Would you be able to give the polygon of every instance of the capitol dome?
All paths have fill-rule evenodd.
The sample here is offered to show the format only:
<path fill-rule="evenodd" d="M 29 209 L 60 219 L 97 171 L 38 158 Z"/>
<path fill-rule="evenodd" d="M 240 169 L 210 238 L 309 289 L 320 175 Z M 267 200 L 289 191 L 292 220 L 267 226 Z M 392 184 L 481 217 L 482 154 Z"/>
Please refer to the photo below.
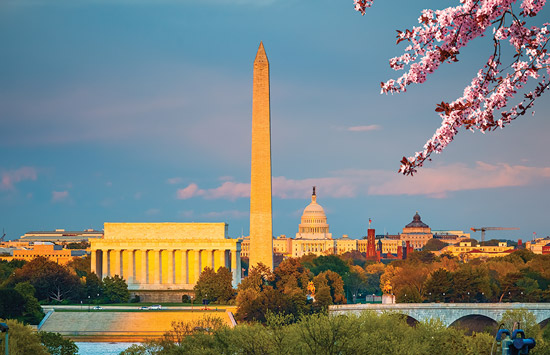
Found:
<path fill-rule="evenodd" d="M 331 238 L 331 234 L 329 232 L 329 226 L 327 223 L 327 218 L 323 207 L 317 203 L 316 196 L 315 187 L 313 187 L 311 202 L 304 210 L 301 218 L 301 222 L 299 226 L 299 234 L 298 232 L 296 238 L 312 239 Z"/>

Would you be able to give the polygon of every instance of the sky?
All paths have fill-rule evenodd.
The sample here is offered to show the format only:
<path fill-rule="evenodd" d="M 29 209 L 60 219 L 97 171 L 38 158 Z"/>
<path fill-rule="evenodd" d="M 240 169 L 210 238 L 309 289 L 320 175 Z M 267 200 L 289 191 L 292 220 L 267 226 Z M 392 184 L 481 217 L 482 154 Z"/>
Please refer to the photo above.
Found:
<path fill-rule="evenodd" d="M 353 0 L 297 1 L 293 0 L 2 0 L 0 4 L 0 224 L 10 240 L 30 231 L 63 228 L 67 230 L 102 229 L 105 222 L 227 222 L 231 238 L 248 234 L 253 60 L 261 40 L 270 61 L 273 195 L 273 234 L 295 236 L 303 209 L 310 201 L 312 185 L 317 186 L 317 200 L 325 209 L 333 237 L 364 237 L 370 217 L 377 234 L 398 234 L 417 211 L 432 230 L 468 230 L 472 227 L 514 227 L 520 230 L 487 232 L 487 238 L 528 239 L 550 235 L 550 158 L 548 144 L 550 105 L 548 94 L 540 99 L 534 112 L 513 122 L 508 128 L 485 134 L 461 131 L 453 143 L 411 178 L 397 174 L 400 159 L 419 151 L 441 123 L 434 105 L 457 98 L 493 50 L 486 39 L 479 39 L 460 51 L 459 63 L 445 64 L 422 85 L 411 86 L 406 94 L 380 95 L 380 82 L 402 75 L 389 67 L 387 60 L 402 53 L 405 44 L 395 45 L 395 30 L 414 27 L 422 9 L 455 6 L 458 0 L 377 1 L 364 17 L 353 10 Z M 532 23 L 550 18 L 548 5 Z"/>

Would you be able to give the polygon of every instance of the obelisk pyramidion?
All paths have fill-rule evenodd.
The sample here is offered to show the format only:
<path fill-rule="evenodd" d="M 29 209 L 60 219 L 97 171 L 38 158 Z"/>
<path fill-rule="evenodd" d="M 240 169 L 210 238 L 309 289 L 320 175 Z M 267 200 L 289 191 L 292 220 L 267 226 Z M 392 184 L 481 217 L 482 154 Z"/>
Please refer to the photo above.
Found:
<path fill-rule="evenodd" d="M 250 220 L 250 267 L 256 266 L 258 263 L 262 263 L 272 269 L 273 265 L 272 214 L 271 136 L 270 121 L 270 98 L 269 63 L 262 43 L 261 42 L 254 62 L 253 83 L 252 134 L 251 175 Z"/>

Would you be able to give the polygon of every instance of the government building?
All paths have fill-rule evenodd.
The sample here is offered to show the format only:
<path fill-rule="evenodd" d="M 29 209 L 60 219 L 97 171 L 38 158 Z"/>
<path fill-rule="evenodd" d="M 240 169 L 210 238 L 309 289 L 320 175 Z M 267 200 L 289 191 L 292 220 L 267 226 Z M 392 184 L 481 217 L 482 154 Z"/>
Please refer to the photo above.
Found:
<path fill-rule="evenodd" d="M 241 243 L 239 239 L 228 238 L 228 226 L 224 223 L 104 223 L 104 238 L 91 240 L 91 269 L 101 278 L 118 275 L 126 280 L 131 293 L 140 297 L 142 302 L 181 302 L 183 295 L 193 294 L 193 288 L 204 268 L 209 267 L 217 271 L 219 267 L 225 267 L 232 271 L 234 288 L 241 282 Z"/>

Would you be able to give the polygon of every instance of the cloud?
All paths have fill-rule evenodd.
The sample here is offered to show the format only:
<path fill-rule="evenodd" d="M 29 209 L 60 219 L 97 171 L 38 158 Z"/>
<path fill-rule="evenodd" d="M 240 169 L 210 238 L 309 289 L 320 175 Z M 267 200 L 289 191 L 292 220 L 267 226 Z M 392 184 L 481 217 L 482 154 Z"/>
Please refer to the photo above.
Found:
<path fill-rule="evenodd" d="M 187 199 L 202 195 L 205 199 L 226 199 L 233 200 L 250 196 L 250 184 L 246 183 L 241 183 L 226 181 L 220 187 L 209 189 L 200 189 L 197 184 L 193 183 L 182 189 L 177 189 L 177 199 Z"/>
<path fill-rule="evenodd" d="M 35 168 L 31 167 L 21 167 L 21 168 L 14 170 L 5 171 L 1 173 L 0 189 L 9 190 L 15 190 L 15 184 L 25 180 L 30 180 L 35 181 L 37 178 L 37 173 Z"/>
<path fill-rule="evenodd" d="M 177 184 L 179 184 L 183 182 L 183 179 L 179 177 L 172 177 L 174 178 L 169 178 L 167 179 L 167 183 L 172 185 Z"/>
<path fill-rule="evenodd" d="M 149 209 L 145 211 L 145 215 L 150 216 L 159 215 L 161 211 L 159 211 L 161 210 L 156 208 L 153 208 Z"/>
<path fill-rule="evenodd" d="M 209 219 L 219 219 L 226 218 L 239 219 L 244 218 L 249 216 L 249 211 L 232 210 L 228 210 L 224 211 L 215 211 L 202 214 L 200 216 Z"/>
<path fill-rule="evenodd" d="M 357 132 L 362 132 L 373 131 L 382 129 L 382 127 L 378 125 L 365 125 L 361 126 L 352 126 L 347 128 L 348 131 Z"/>
<path fill-rule="evenodd" d="M 227 219 L 225 218 L 238 219 L 247 218 L 249 215 L 249 211 L 234 210 L 214 211 L 203 213 L 196 214 L 193 210 L 185 210 L 178 212 L 179 217 L 185 219 L 214 220 Z"/>
<path fill-rule="evenodd" d="M 177 198 L 180 199 L 189 199 L 196 196 L 202 195 L 205 191 L 199 189 L 197 184 L 193 183 L 191 183 L 186 187 L 182 189 L 178 189 L 177 192 Z"/>
<path fill-rule="evenodd" d="M 496 164 L 490 164 L 478 161 L 473 168 L 463 164 L 455 164 L 434 168 L 423 168 L 421 172 L 412 178 L 399 175 L 390 177 L 384 182 L 376 185 L 370 186 L 368 190 L 368 195 L 424 195 L 434 198 L 446 198 L 449 192 L 523 186 L 530 185 L 550 177 L 550 167 L 531 167 L 520 165 L 511 165 L 502 163 Z"/>
<path fill-rule="evenodd" d="M 56 203 L 57 202 L 61 202 L 67 200 L 69 197 L 69 192 L 66 190 L 62 191 L 52 191 L 52 202 Z"/>
<path fill-rule="evenodd" d="M 194 211 L 190 210 L 186 210 L 182 211 L 179 211 L 178 213 L 179 217 L 185 219 L 189 219 L 193 217 L 194 215 Z"/>
<path fill-rule="evenodd" d="M 323 197 L 338 198 L 352 198 L 360 196 L 375 195 L 391 196 L 395 195 L 426 196 L 432 198 L 444 198 L 453 192 L 531 185 L 550 178 L 550 167 L 531 167 L 522 165 L 492 164 L 478 162 L 473 167 L 462 164 L 455 164 L 424 168 L 413 177 L 401 175 L 393 171 L 383 170 L 344 170 L 332 172 L 330 177 L 326 177 L 299 179 L 291 179 L 281 176 L 272 178 L 273 196 L 283 199 L 303 199 L 310 196 L 312 186 L 317 186 L 317 193 Z M 224 182 L 220 187 L 208 189 L 201 189 L 194 182 L 183 189 L 179 189 L 177 193 L 179 199 L 187 199 L 195 197 L 201 197 L 205 199 L 226 199 L 231 200 L 250 197 L 250 183 Z"/>

